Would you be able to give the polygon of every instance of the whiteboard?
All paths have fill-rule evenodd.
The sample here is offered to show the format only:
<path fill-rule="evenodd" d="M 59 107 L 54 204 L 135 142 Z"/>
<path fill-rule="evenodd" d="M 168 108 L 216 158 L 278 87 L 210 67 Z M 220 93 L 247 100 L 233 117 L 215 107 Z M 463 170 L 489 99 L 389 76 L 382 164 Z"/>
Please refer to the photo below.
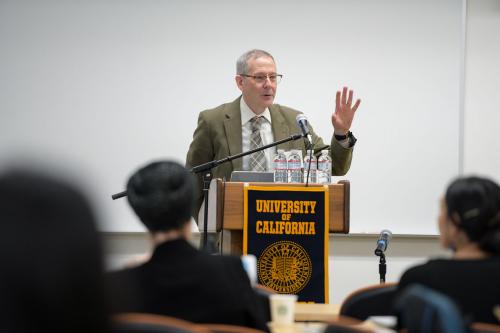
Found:
<path fill-rule="evenodd" d="M 0 132 L 0 155 L 3 162 L 22 157 L 72 170 L 91 193 L 102 219 L 101 230 L 112 232 L 144 231 L 124 200 L 112 201 L 109 195 L 123 190 L 128 176 L 138 167 L 154 159 L 171 158 L 183 163 L 200 111 L 235 99 L 240 94 L 234 82 L 235 62 L 239 55 L 252 48 L 262 48 L 272 53 L 284 78 L 278 89 L 276 102 L 304 111 L 318 134 L 328 142 L 333 132 L 329 118 L 333 110 L 336 90 L 347 84 L 363 100 L 352 129 L 358 139 L 350 172 L 344 178 L 351 180 L 351 233 L 377 233 L 384 228 L 402 234 L 437 234 L 435 223 L 439 197 L 448 181 L 459 173 L 462 36 L 462 2 L 454 0 L 308 1 L 173 0 L 169 1 L 32 1 L 0 1 Z"/>
<path fill-rule="evenodd" d="M 467 19 L 467 38 L 465 96 L 464 102 L 466 111 L 464 115 L 464 147 L 463 151 L 464 173 L 469 174 L 478 174 L 486 176 L 500 183 L 500 141 L 498 137 L 500 126 L 500 114 L 498 106 L 500 102 L 500 95 L 497 90 L 500 85 L 500 66 L 498 60 L 500 56 L 500 34 L 496 33 L 500 30 L 500 2 L 493 0 L 484 1 L 469 1 Z"/>

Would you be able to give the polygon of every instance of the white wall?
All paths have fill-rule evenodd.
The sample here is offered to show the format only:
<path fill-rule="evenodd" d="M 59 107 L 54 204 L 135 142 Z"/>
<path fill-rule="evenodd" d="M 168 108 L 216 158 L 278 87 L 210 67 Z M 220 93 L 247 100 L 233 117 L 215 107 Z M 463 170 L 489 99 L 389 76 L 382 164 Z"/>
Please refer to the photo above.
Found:
<path fill-rule="evenodd" d="M 468 5 L 467 38 L 465 79 L 465 88 L 464 169 L 464 173 L 475 173 L 487 175 L 499 182 L 500 178 L 500 141 L 499 137 L 500 129 L 500 67 L 499 63 L 500 55 L 500 2 L 493 0 L 469 0 Z"/>
<path fill-rule="evenodd" d="M 102 231 L 133 232 L 144 230 L 128 209 L 125 200 L 111 201 L 109 195 L 122 190 L 131 171 L 152 159 L 172 158 L 183 162 L 195 127 L 198 112 L 234 99 L 240 94 L 234 83 L 235 60 L 242 52 L 255 47 L 269 50 L 276 58 L 279 71 L 286 75 L 279 87 L 276 101 L 305 111 L 318 134 L 328 141 L 332 133 L 330 118 L 337 89 L 349 84 L 363 101 L 352 128 L 358 138 L 352 167 L 347 177 L 351 182 L 351 231 L 357 233 L 377 233 L 385 227 L 399 234 L 437 234 L 433 219 L 437 212 L 437 199 L 447 181 L 459 173 L 460 68 L 462 57 L 462 0 L 311 1 L 289 0 L 247 2 L 240 0 L 172 0 L 168 1 L 100 0 L 76 1 L 2 0 L 0 4 L 0 133 L 0 157 L 23 153 L 49 162 L 71 161 L 86 182 L 103 216 Z"/>

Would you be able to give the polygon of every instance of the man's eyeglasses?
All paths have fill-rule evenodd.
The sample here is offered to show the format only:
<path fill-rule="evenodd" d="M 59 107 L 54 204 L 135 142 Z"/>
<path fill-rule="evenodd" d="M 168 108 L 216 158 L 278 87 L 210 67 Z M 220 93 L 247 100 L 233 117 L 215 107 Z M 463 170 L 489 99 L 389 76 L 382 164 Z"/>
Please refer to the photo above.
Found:
<path fill-rule="evenodd" d="M 247 77 L 254 79 L 256 83 L 263 83 L 268 79 L 273 83 L 280 83 L 281 79 L 282 79 L 283 75 L 279 74 L 269 74 L 263 75 L 265 74 L 259 75 L 254 75 L 240 74 L 240 76 Z"/>

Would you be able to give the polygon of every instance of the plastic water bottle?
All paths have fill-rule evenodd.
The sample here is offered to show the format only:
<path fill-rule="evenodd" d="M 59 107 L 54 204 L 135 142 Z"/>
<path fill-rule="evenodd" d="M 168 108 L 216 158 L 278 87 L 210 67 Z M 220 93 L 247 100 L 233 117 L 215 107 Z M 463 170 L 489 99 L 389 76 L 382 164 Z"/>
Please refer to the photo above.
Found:
<path fill-rule="evenodd" d="M 312 150 L 307 150 L 306 154 L 304 158 L 304 182 L 307 182 L 308 171 L 309 169 L 309 183 L 317 183 L 317 160 Z M 310 163 L 310 168 L 309 166 Z"/>
<path fill-rule="evenodd" d="M 332 161 L 329 155 L 329 151 L 327 150 L 322 150 L 321 154 L 318 159 L 318 164 L 317 177 L 318 183 L 324 184 L 328 184 L 331 182 L 332 162 Z"/>
<path fill-rule="evenodd" d="M 277 153 L 274 157 L 273 161 L 274 165 L 274 182 L 285 183 L 289 182 L 288 181 L 287 164 L 287 159 L 285 154 L 285 150 L 279 149 L 278 148 Z"/>
<path fill-rule="evenodd" d="M 288 158 L 288 182 L 291 183 L 301 183 L 302 181 L 301 159 L 300 154 L 298 150 L 292 150 Z"/>

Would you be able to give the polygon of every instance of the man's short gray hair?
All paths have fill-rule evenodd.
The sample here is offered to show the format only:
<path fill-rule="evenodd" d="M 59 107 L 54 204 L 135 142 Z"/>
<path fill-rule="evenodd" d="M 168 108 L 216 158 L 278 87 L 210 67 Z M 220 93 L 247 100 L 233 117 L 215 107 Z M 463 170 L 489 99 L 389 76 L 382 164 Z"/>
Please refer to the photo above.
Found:
<path fill-rule="evenodd" d="M 246 52 L 239 57 L 236 64 L 236 74 L 247 74 L 248 68 L 248 60 L 253 59 L 251 58 L 267 57 L 271 58 L 274 63 L 274 59 L 273 56 L 269 53 L 263 50 L 257 49 L 253 49 L 251 50 Z"/>

